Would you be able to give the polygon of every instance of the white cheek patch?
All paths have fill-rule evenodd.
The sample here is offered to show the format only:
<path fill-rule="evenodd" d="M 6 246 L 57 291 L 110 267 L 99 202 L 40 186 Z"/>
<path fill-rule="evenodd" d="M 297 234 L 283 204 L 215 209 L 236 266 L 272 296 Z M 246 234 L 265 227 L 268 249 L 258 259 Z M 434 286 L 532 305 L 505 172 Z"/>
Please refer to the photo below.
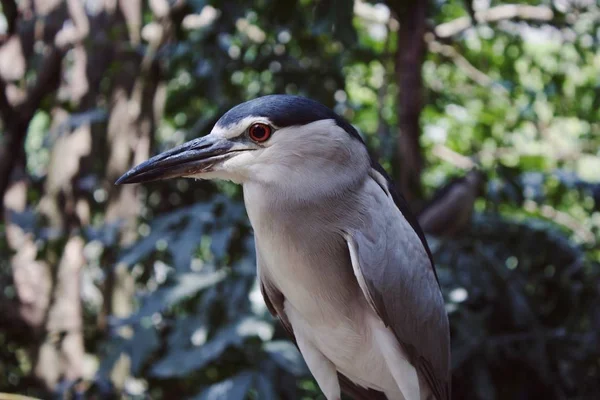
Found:
<path fill-rule="evenodd" d="M 204 173 L 199 174 L 194 178 L 205 179 L 215 179 L 228 180 L 240 184 L 247 180 L 248 176 L 248 172 L 247 167 L 253 163 L 256 156 L 256 151 L 245 151 L 237 153 L 230 158 L 226 160 L 212 170 Z"/>
<path fill-rule="evenodd" d="M 243 119 L 234 124 L 232 124 L 225 126 L 215 125 L 213 129 L 210 134 L 213 136 L 226 139 L 231 139 L 242 135 L 249 126 L 254 123 L 263 123 L 268 124 L 272 126 L 271 120 L 263 117 L 251 116 Z"/>
<path fill-rule="evenodd" d="M 231 171 L 237 170 L 250 164 L 252 164 L 256 156 L 256 151 L 243 151 L 245 152 L 240 152 L 231 158 L 228 159 L 222 163 L 222 169 L 226 170 Z"/>
<path fill-rule="evenodd" d="M 235 153 L 232 157 L 216 165 L 207 171 L 199 173 L 195 175 L 186 176 L 190 178 L 201 179 L 208 179 L 212 180 L 215 179 L 232 181 L 232 182 L 240 184 L 247 180 L 247 176 L 248 176 L 246 167 L 252 164 L 255 156 L 253 151 L 245 151 L 243 152 Z"/>

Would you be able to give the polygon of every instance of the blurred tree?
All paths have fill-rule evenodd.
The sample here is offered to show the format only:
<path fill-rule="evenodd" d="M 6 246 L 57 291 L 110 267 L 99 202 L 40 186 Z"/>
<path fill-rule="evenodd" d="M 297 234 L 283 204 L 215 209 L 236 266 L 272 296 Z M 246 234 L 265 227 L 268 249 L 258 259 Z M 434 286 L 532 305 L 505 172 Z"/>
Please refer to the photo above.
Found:
<path fill-rule="evenodd" d="M 113 187 L 115 178 L 150 155 L 208 132 L 220 114 L 241 101 L 270 93 L 297 93 L 324 102 L 355 124 L 417 211 L 430 237 L 451 319 L 453 341 L 454 395 L 458 398 L 593 398 L 600 389 L 598 252 L 600 181 L 599 5 L 592 1 L 356 1 L 310 0 L 243 2 L 235 0 L 35 0 L 25 1 L 1 0 L 0 35 L 0 196 L 3 200 L 0 228 L 0 390 L 48 397 L 75 394 L 110 397 L 273 399 L 319 398 L 319 393 L 295 348 L 269 316 L 255 283 L 253 243 L 238 189 L 230 184 L 180 181 L 138 186 Z"/>

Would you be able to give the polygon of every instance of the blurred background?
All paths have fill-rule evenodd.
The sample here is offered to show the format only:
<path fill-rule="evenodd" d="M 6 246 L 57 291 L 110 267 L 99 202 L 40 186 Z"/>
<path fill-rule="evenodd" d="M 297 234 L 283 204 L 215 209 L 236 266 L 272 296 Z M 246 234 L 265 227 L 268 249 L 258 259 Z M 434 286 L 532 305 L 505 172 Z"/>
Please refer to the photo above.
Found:
<path fill-rule="evenodd" d="M 252 234 L 243 206 L 239 186 L 181 179 L 144 185 L 112 186 L 117 177 L 149 156 L 208 132 L 222 113 L 244 100 L 271 93 L 301 94 L 322 102 L 350 120 L 406 196 L 428 235 L 451 321 L 454 399 L 592 399 L 600 394 L 600 150 L 600 4 L 592 0 L 499 1 L 491 0 L 391 0 L 387 1 L 345 0 L 1 0 L 0 27 L 0 276 L 0 391 L 44 398 L 261 399 L 323 399 L 297 351 L 268 313 L 256 284 Z"/>

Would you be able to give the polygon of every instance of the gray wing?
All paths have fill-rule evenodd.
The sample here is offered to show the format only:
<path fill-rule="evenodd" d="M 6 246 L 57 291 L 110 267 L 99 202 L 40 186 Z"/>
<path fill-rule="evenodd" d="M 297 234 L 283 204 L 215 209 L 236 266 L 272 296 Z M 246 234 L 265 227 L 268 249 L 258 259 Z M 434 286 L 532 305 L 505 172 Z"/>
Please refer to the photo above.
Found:
<path fill-rule="evenodd" d="M 361 228 L 346 232 L 346 239 L 350 248 L 355 254 L 353 266 L 357 279 L 366 298 L 385 324 L 390 327 L 420 374 L 426 380 L 437 400 L 450 399 L 450 344 L 448 320 L 430 252 L 419 228 L 410 222 L 414 217 L 409 215 L 405 203 L 402 211 L 385 177 L 374 169 L 365 190 L 370 203 Z"/>
<path fill-rule="evenodd" d="M 260 251 L 256 245 L 257 272 L 260 282 L 260 286 L 262 294 L 268 309 L 273 316 L 279 319 L 283 326 L 295 345 L 297 345 L 293 331 L 293 328 L 286 315 L 284 309 L 284 305 L 285 297 L 269 280 L 265 275 L 261 274 L 261 262 Z M 364 388 L 356 385 L 343 375 L 338 373 L 338 377 L 342 391 L 355 400 L 385 400 L 386 396 L 382 393 L 374 390 Z"/>

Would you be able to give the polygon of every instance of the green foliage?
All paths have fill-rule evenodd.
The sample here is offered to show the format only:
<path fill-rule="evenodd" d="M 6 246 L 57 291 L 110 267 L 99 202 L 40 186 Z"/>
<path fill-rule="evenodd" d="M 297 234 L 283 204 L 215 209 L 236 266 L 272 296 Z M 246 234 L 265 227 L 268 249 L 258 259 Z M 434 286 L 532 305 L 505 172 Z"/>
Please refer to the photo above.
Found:
<path fill-rule="evenodd" d="M 441 242 L 432 241 L 434 254 L 437 261 L 442 285 L 446 290 L 452 329 L 453 345 L 454 393 L 459 398 L 471 397 L 474 389 L 476 398 L 514 398 L 519 396 L 553 398 L 592 398 L 598 382 L 597 355 L 590 351 L 597 341 L 597 334 L 590 330 L 591 317 L 598 302 L 597 292 L 588 282 L 598 280 L 598 263 L 587 260 L 582 248 L 571 243 L 547 222 L 531 219 L 518 222 L 502 219 L 495 215 L 484 214 L 476 217 L 470 233 L 459 239 Z"/>
<path fill-rule="evenodd" d="M 599 340 L 600 314 L 598 235 L 600 231 L 600 120 L 598 20 L 584 16 L 562 27 L 504 21 L 497 24 L 479 24 L 446 42 L 462 59 L 431 50 L 421 70 L 426 87 L 421 143 L 426 162 L 423 180 L 427 194 L 463 171 L 438 157 L 439 146 L 474 158 L 489 180 L 477 204 L 472 228 L 463 236 L 452 239 L 430 238 L 451 320 L 453 343 L 453 390 L 456 398 L 491 399 L 518 398 L 590 398 L 600 390 Z M 92 223 L 84 228 L 86 264 L 82 278 L 86 350 L 98 366 L 84 390 L 87 396 L 119 396 L 111 381 L 114 367 L 127 355 L 132 375 L 121 392 L 130 397 L 217 399 L 316 399 L 321 395 L 295 347 L 265 309 L 255 277 L 254 244 L 239 191 L 235 186 L 178 180 L 145 186 L 137 240 L 123 249 L 118 239 L 121 226 L 107 224 L 101 173 L 107 158 L 106 149 L 97 148 L 73 186 L 92 200 Z M 356 125 L 388 171 L 397 152 L 397 115 L 395 70 L 396 28 L 354 13 L 353 2 L 314 0 L 240 2 L 233 0 L 189 0 L 184 15 L 214 12 L 214 20 L 192 30 L 177 27 L 177 40 L 166 44 L 156 53 L 166 73 L 167 109 L 156 131 L 153 154 L 207 132 L 223 112 L 240 101 L 271 93 L 303 94 L 329 105 Z M 49 107 L 41 107 L 31 124 L 26 144 L 27 165 L 33 181 L 27 196 L 35 201 L 42 196 L 51 145 L 63 128 L 52 127 Z M 26 391 L 30 365 L 22 332 L 0 331 L 0 391 Z M 95 325 L 107 300 L 97 293 L 112 271 L 122 269 L 135 278 L 135 311 L 125 318 L 109 317 L 106 332 Z M 65 233 L 49 229 L 33 207 L 11 218 L 35 238 L 43 254 L 60 254 Z M 469 15 L 461 0 L 431 2 L 430 21 L 436 25 Z M 4 226 L 0 226 L 0 280 L 5 298 L 15 297 Z M 71 115 L 70 130 L 89 121 L 98 135 L 106 135 L 106 104 L 97 104 L 98 110 Z M 83 390 L 72 382 L 58 388 L 62 395 Z M 566 24 L 564 14 L 555 9 L 557 21 Z M 111 68 L 118 70 L 125 62 L 117 61 Z"/>

